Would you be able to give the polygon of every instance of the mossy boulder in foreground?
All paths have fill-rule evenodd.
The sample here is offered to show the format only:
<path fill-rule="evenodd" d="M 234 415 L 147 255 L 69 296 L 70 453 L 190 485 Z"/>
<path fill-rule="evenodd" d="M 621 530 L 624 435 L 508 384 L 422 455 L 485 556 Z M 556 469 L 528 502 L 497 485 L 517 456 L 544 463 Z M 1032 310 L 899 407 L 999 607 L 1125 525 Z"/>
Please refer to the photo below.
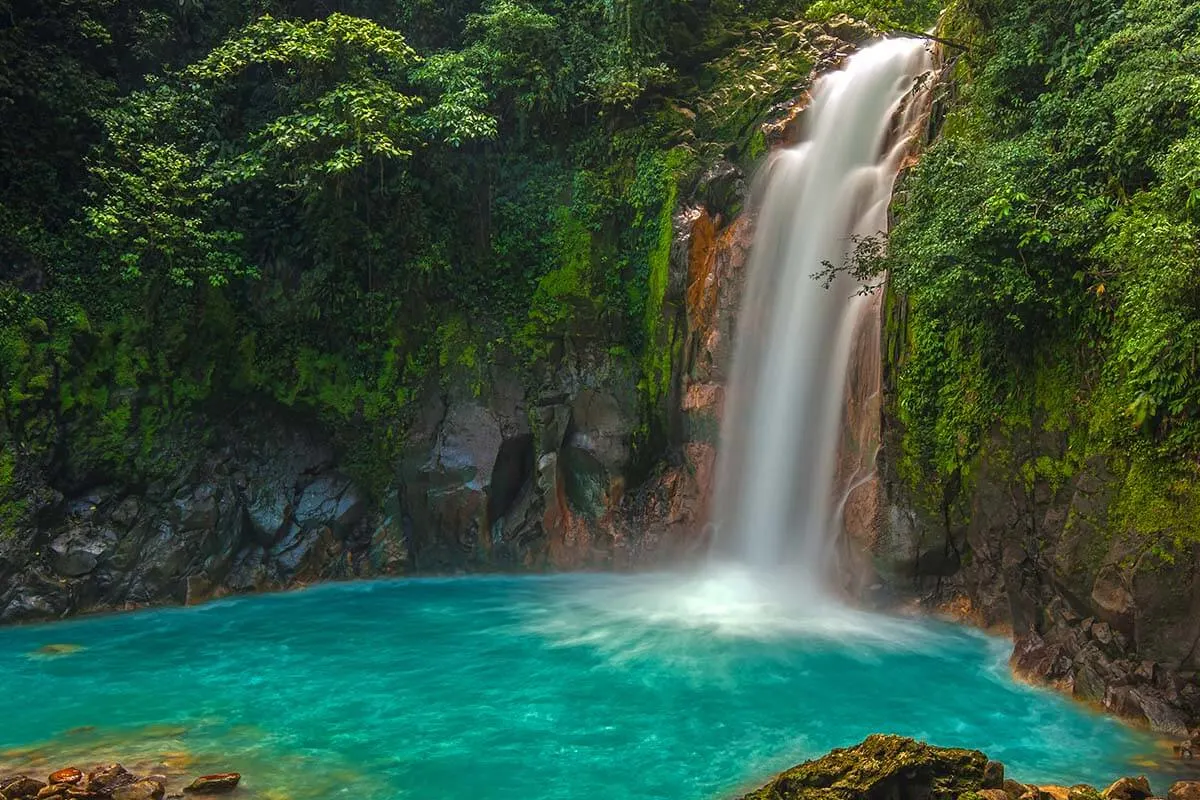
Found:
<path fill-rule="evenodd" d="M 741 800 L 868 800 L 956 800 L 961 794 L 984 789 L 988 758 L 979 751 L 936 747 L 899 736 L 873 735 L 855 747 L 837 749 L 820 758 L 789 769 L 758 790 L 744 796 Z"/>

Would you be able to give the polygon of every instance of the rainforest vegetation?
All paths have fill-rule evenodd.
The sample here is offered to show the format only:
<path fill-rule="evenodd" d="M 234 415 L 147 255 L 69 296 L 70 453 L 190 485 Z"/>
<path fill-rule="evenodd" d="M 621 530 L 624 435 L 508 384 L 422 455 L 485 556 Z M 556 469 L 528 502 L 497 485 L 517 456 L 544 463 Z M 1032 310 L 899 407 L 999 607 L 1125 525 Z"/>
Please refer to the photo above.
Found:
<path fill-rule="evenodd" d="M 21 514 L 21 471 L 50 469 L 77 481 L 153 470 L 158 434 L 200 409 L 231 413 L 248 400 L 296 409 L 332 429 L 365 470 L 395 447 L 419 392 L 458 373 L 486 392 L 486 365 L 498 359 L 532 369 L 559 354 L 564 335 L 583 332 L 640 366 L 644 403 L 662 394 L 662 332 L 657 329 L 673 209 L 706 164 L 724 157 L 750 171 L 765 147 L 755 124 L 805 76 L 812 64 L 789 54 L 785 22 L 849 12 L 889 29 L 929 27 L 937 4 L 904 0 L 497 0 L 301 2 L 182 0 L 40 2 L 9 0 L 0 9 L 0 516 Z M 1151 528 L 1188 506 L 1200 445 L 1200 255 L 1195 251 L 1200 212 L 1200 3 L 1183 0 L 956 0 L 943 15 L 938 34 L 953 43 L 953 93 L 939 104 L 940 135 L 901 183 L 893 242 L 881 261 L 909 308 L 898 390 L 907 475 L 920 486 L 967 478 L 997 423 L 1070 431 L 1068 451 L 1026 465 L 1033 475 L 1065 477 L 1095 454 L 1120 453 L 1127 466 L 1127 509 Z"/>
<path fill-rule="evenodd" d="M 1188 545 L 1199 535 L 1197 456 L 1200 452 L 1200 227 L 1200 4 L 1183 0 L 1102 0 L 1064 4 L 1039 0 L 959 0 L 946 11 L 940 30 L 955 43 L 954 88 L 938 139 L 903 182 L 888 256 L 872 264 L 891 269 L 894 290 L 908 299 L 906 360 L 897 370 L 897 414 L 905 424 L 904 466 L 913 485 L 931 487 L 932 502 L 951 484 L 969 483 L 981 453 L 1003 457 L 1018 430 L 1037 440 L 1040 431 L 1062 434 L 1066 447 L 1032 446 L 1037 457 L 1016 465 L 1028 478 L 1060 484 L 1096 456 L 1107 462 L 1119 488 L 1113 525 Z"/>
<path fill-rule="evenodd" d="M 789 53 L 785 22 L 855 11 L 885 25 L 923 24 L 936 14 L 932 3 L 797 3 L 786 0 L 475 0 L 323 3 L 216 0 L 14 2 L 0 11 L 0 422 L 0 510 L 18 515 L 22 469 L 48 469 L 74 481 L 140 476 L 162 456 L 160 434 L 201 408 L 230 414 L 250 399 L 297 409 L 332 430 L 364 469 L 390 453 L 422 388 L 464 373 L 481 393 L 493 359 L 530 367 L 546 360 L 567 331 L 583 331 L 644 367 L 643 392 L 652 403 L 661 383 L 654 303 L 661 303 L 673 204 L 704 163 L 726 156 L 750 168 L 764 147 L 753 123 L 793 92 L 812 64 Z"/>

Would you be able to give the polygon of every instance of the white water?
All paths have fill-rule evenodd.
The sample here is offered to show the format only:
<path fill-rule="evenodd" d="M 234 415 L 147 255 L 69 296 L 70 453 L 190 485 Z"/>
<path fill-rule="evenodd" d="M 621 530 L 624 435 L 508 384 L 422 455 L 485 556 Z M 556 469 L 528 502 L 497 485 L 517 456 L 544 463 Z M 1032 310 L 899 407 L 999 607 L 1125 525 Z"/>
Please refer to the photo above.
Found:
<path fill-rule="evenodd" d="M 916 77 L 928 69 L 929 57 L 923 41 L 902 39 L 882 41 L 852 56 L 843 70 L 822 76 L 815 88 L 812 106 L 806 113 L 809 134 L 801 145 L 775 154 L 770 162 L 739 321 L 717 476 L 714 555 L 718 562 L 786 589 L 790 596 L 811 602 L 827 597 L 835 533 L 835 465 L 842 422 L 847 368 L 854 332 L 870 300 L 857 294 L 854 278 L 840 274 L 829 287 L 814 277 L 828 263 L 843 265 L 853 247 L 852 236 L 876 235 L 886 230 L 888 202 L 912 126 Z"/>

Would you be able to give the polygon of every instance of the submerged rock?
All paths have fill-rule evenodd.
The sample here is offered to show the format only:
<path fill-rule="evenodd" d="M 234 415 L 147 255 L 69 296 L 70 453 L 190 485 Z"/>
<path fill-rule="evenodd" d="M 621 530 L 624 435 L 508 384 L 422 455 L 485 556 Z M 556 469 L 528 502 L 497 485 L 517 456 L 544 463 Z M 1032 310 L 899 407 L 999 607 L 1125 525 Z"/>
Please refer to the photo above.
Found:
<path fill-rule="evenodd" d="M 117 788 L 111 794 L 112 800 L 162 800 L 165 790 L 163 784 L 157 780 L 143 779 Z"/>
<path fill-rule="evenodd" d="M 80 645 L 74 644 L 49 644 L 41 647 L 34 651 L 32 655 L 45 658 L 59 657 L 69 655 L 78 652 L 84 648 Z"/>
<path fill-rule="evenodd" d="M 961 794 L 980 791 L 983 787 L 988 758 L 979 751 L 936 747 L 898 736 L 873 735 L 856 747 L 838 749 L 821 758 L 795 767 L 779 775 L 760 789 L 744 796 L 741 800 L 847 800 L 851 798 L 887 798 L 891 800 L 956 800 Z"/>
<path fill-rule="evenodd" d="M 21 775 L 0 779 L 0 794 L 11 800 L 22 800 L 35 797 L 47 785 L 41 781 Z"/>
<path fill-rule="evenodd" d="M 187 793 L 208 794 L 214 794 L 230 792 L 238 786 L 242 775 L 238 773 L 225 773 L 202 776 L 197 778 L 182 791 Z"/>
<path fill-rule="evenodd" d="M 136 782 L 139 779 L 119 764 L 113 764 L 106 767 L 96 769 L 88 774 L 85 786 L 88 790 L 105 794 L 114 794 L 116 790 Z"/>

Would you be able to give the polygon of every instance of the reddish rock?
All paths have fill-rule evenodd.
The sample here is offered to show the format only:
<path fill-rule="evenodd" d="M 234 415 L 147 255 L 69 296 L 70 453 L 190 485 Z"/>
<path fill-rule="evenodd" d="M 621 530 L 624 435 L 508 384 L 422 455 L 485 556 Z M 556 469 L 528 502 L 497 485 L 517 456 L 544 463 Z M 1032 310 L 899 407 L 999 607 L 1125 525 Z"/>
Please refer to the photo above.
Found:
<path fill-rule="evenodd" d="M 83 776 L 82 771 L 74 767 L 69 767 L 57 771 L 51 774 L 48 779 L 49 784 L 77 784 L 82 780 Z"/>
<path fill-rule="evenodd" d="M 230 792 L 238 786 L 241 778 L 240 773 L 223 773 L 203 776 L 196 779 L 183 790 L 188 793 L 213 794 Z"/>
<path fill-rule="evenodd" d="M 808 91 L 804 91 L 796 101 L 788 105 L 780 116 L 763 124 L 761 128 L 768 146 L 773 148 L 786 147 L 793 145 L 799 142 L 801 138 L 802 121 L 804 113 L 810 104 L 812 99 Z"/>
<path fill-rule="evenodd" d="M 1167 795 L 1167 800 L 1200 800 L 1200 781 L 1178 781 L 1169 788 Z"/>

